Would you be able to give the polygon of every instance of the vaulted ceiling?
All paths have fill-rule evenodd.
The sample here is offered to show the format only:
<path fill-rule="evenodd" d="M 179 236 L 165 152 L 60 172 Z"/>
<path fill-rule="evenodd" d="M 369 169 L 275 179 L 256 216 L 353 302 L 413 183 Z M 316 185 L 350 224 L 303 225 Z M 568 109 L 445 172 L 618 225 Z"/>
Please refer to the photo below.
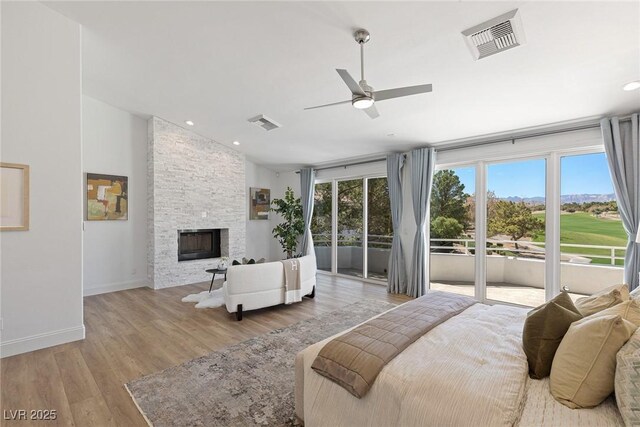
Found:
<path fill-rule="evenodd" d="M 184 120 L 195 121 L 194 131 L 224 144 L 241 141 L 237 148 L 256 162 L 282 170 L 303 164 L 313 164 L 559 122 L 626 112 L 640 109 L 640 91 L 624 92 L 621 88 L 627 82 L 640 79 L 640 3 L 634 2 L 177 2 L 53 2 L 45 4 L 83 25 L 83 93 L 136 114 L 158 116 L 186 127 Z M 355 78 L 359 75 L 359 50 L 351 34 L 359 26 L 371 31 L 371 40 L 365 47 L 365 70 L 368 83 L 376 89 L 432 83 L 433 93 L 378 103 L 380 117 L 374 120 L 348 105 L 304 112 L 305 107 L 349 99 L 349 93 L 334 68 L 347 68 Z M 460 32 L 514 8 L 520 9 L 527 44 L 475 62 Z M 267 132 L 246 120 L 261 113 L 282 124 L 282 128 Z"/>

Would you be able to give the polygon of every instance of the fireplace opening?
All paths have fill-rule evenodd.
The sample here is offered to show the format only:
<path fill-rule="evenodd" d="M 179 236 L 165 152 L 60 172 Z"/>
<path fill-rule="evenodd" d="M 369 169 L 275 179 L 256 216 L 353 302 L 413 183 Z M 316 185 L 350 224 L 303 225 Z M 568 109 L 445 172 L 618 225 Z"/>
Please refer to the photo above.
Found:
<path fill-rule="evenodd" d="M 191 230 L 178 230 L 178 261 L 183 261 L 200 259 L 215 258 L 221 257 L 221 237 L 220 229 L 193 229 Z"/>

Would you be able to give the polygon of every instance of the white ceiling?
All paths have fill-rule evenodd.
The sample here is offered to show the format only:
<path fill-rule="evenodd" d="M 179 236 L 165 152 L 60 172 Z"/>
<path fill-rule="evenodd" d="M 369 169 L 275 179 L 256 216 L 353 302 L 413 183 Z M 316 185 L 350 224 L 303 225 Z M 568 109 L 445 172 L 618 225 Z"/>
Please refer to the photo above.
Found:
<path fill-rule="evenodd" d="M 229 146 L 234 139 L 242 142 L 238 149 L 259 163 L 282 171 L 303 164 L 319 163 L 582 118 L 629 112 L 640 108 L 640 91 L 624 92 L 621 85 L 640 78 L 640 2 L 508 2 L 62 2 L 46 4 L 83 25 L 83 91 L 87 95 L 140 115 L 155 115 L 181 125 L 192 119 L 195 131 Z M 377 103 L 381 116 L 375 121 L 348 105 L 303 112 L 304 107 L 349 99 L 349 93 L 334 68 L 346 68 L 357 78 L 360 53 L 350 34 L 359 26 L 371 31 L 371 40 L 366 46 L 366 79 L 376 90 L 432 82 L 433 93 Z M 472 59 L 460 31 L 515 8 L 520 8 L 527 44 L 477 62 Z M 247 122 L 248 118 L 262 113 L 282 124 L 282 128 L 267 132 Z"/>

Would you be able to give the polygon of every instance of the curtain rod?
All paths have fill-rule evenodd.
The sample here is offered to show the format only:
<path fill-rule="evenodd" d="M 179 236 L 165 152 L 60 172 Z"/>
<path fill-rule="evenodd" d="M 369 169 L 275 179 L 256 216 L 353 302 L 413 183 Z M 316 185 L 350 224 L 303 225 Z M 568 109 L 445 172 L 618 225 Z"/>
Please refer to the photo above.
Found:
<path fill-rule="evenodd" d="M 485 140 L 474 141 L 467 144 L 461 144 L 457 143 L 443 145 L 441 148 L 436 147 L 436 151 L 444 152 L 467 148 L 496 144 L 506 142 L 514 142 L 517 140 L 521 140 L 545 136 L 565 133 L 597 128 L 600 127 L 599 123 L 597 124 L 588 124 L 561 129 L 535 132 L 523 134 L 514 134 L 510 136 Z"/>
<path fill-rule="evenodd" d="M 461 149 L 514 141 L 538 137 L 590 129 L 600 128 L 600 120 L 584 123 L 580 125 L 567 126 L 533 132 L 528 132 L 524 131 L 519 133 L 514 133 L 509 136 L 498 137 L 487 139 L 477 139 L 466 144 L 454 143 L 444 144 L 439 147 L 435 145 L 436 152 L 443 152 Z M 384 157 L 329 166 L 314 168 L 315 171 L 342 168 L 359 165 L 379 162 L 386 160 L 386 156 Z M 630 121 L 632 115 L 619 117 L 619 121 Z M 296 171 L 298 174 L 300 171 Z"/>
<path fill-rule="evenodd" d="M 330 166 L 328 166 L 317 168 L 312 168 L 316 171 L 324 170 L 341 168 L 345 168 L 353 166 L 361 165 L 365 164 L 381 162 L 386 160 L 386 155 L 385 157 L 375 158 L 367 160 L 360 161 Z M 300 171 L 296 171 L 297 174 Z"/>
<path fill-rule="evenodd" d="M 437 151 L 443 152 L 466 148 L 488 145 L 506 142 L 514 142 L 518 140 L 528 139 L 537 137 L 578 131 L 591 129 L 600 128 L 600 119 L 598 119 L 571 126 L 560 126 L 544 130 L 530 132 L 524 131 L 520 132 L 516 132 L 508 136 L 483 139 L 477 139 L 466 144 L 454 143 L 441 145 L 442 148 L 435 147 Z M 618 117 L 620 122 L 630 121 L 632 115 Z"/>

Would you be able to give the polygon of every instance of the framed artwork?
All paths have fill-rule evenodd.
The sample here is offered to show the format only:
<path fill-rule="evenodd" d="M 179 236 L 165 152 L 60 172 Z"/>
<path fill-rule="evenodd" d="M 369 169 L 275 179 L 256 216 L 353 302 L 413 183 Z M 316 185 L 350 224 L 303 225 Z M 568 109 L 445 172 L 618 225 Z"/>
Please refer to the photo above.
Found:
<path fill-rule="evenodd" d="M 86 186 L 87 202 L 86 219 L 90 221 L 115 220 L 128 220 L 128 177 L 122 176 L 86 173 Z"/>
<path fill-rule="evenodd" d="M 0 230 L 5 231 L 25 231 L 29 229 L 29 165 L 6 163 L 0 163 Z"/>
<path fill-rule="evenodd" d="M 270 200 L 270 189 L 256 188 L 250 187 L 250 220 L 269 220 Z"/>

